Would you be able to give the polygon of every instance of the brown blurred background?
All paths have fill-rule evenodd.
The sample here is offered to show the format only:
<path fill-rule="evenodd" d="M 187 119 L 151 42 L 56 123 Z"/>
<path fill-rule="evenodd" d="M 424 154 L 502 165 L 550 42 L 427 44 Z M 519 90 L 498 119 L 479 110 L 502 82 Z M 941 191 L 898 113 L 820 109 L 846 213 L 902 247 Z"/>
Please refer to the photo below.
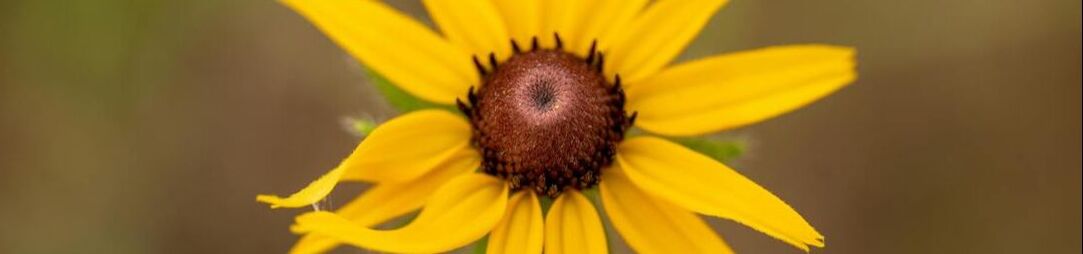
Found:
<path fill-rule="evenodd" d="M 302 18 L 274 1 L 28 1 L 0 1 L 0 253 L 282 253 L 296 240 L 286 229 L 296 211 L 272 210 L 254 202 L 255 193 L 289 194 L 336 164 L 357 142 L 340 124 L 345 116 L 385 119 L 394 115 L 357 64 Z M 827 99 L 791 114 L 733 132 L 751 141 L 750 151 L 736 163 L 739 169 L 789 202 L 827 237 L 827 247 L 814 253 L 1079 253 L 1081 249 L 1081 4 L 1078 0 L 872 1 L 736 0 L 719 13 L 682 59 L 780 44 L 819 42 L 856 46 L 859 50 L 860 81 Z M 711 219 L 736 250 L 745 253 L 799 253 L 785 244 L 727 221 Z M 396 2 L 395 6 L 428 20 L 416 2 Z M 336 201 L 356 194 L 356 187 L 334 193 Z"/>

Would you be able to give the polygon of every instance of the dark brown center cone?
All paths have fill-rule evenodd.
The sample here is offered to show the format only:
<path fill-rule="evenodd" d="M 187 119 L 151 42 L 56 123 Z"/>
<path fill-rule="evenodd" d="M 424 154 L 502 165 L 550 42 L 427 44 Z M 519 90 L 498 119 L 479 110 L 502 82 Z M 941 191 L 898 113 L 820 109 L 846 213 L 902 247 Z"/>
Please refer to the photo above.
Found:
<path fill-rule="evenodd" d="M 473 143 L 483 155 L 482 171 L 506 179 L 514 190 L 531 188 L 539 194 L 555 197 L 567 188 L 585 189 L 594 186 L 599 180 L 602 169 L 612 163 L 616 148 L 634 117 L 626 117 L 624 110 L 624 95 L 617 78 L 613 85 L 607 82 L 601 71 L 601 60 L 588 57 L 590 61 L 556 49 L 537 49 L 518 53 L 491 70 L 478 69 L 484 74 L 484 83 L 476 93 L 469 93 L 470 105 L 460 104 L 460 108 L 470 117 L 474 129 Z"/>

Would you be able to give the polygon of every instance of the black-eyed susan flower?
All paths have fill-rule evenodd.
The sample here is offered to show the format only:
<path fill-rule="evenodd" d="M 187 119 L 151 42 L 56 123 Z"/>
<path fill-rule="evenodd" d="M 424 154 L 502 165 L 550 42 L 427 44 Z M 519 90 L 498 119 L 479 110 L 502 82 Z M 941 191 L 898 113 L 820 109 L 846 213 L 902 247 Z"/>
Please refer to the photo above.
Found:
<path fill-rule="evenodd" d="M 377 126 L 341 164 L 297 193 L 284 198 L 261 195 L 257 199 L 274 207 L 305 207 L 325 198 L 340 181 L 374 182 L 373 187 L 335 212 L 315 211 L 298 216 L 291 230 L 305 235 L 291 250 L 296 253 L 323 252 L 341 243 L 384 252 L 424 253 L 449 251 L 488 236 L 487 251 L 497 253 L 607 253 L 607 244 L 598 210 L 584 191 L 596 188 L 601 205 L 617 232 L 637 251 L 649 253 L 728 253 L 731 249 L 705 223 L 699 214 L 733 220 L 804 250 L 823 245 L 823 236 L 782 200 L 729 167 L 666 139 L 707 134 L 750 124 L 793 110 L 835 91 L 855 79 L 852 48 L 822 45 L 781 46 L 716 56 L 668 67 L 725 0 L 658 1 L 630 0 L 566 1 L 516 0 L 424 1 L 441 34 L 374 0 L 285 0 L 286 4 L 303 15 L 356 58 L 410 94 L 433 103 L 458 106 L 460 113 L 440 109 L 416 110 Z M 403 227 L 386 230 L 374 226 L 419 209 L 419 215 Z M 635 127 L 646 133 L 625 138 L 628 130 Z M 554 199 L 544 215 L 540 199 Z"/>

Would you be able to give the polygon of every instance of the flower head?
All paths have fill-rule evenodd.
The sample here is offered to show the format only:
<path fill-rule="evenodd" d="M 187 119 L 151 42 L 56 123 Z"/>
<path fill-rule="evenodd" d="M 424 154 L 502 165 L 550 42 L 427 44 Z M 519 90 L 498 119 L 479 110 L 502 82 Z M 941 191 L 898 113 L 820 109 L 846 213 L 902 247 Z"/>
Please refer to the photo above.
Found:
<path fill-rule="evenodd" d="M 634 250 L 651 253 L 732 252 L 697 214 L 728 218 L 804 250 L 823 245 L 823 237 L 784 201 L 725 165 L 666 139 L 707 134 L 750 124 L 799 108 L 854 81 L 853 49 L 823 45 L 782 46 L 716 56 L 668 67 L 725 0 L 671 1 L 574 1 L 432 0 L 424 2 L 442 36 L 378 1 L 352 0 L 288 0 L 284 3 L 301 13 L 356 58 L 410 94 L 434 103 L 457 106 L 460 113 L 434 108 L 410 112 L 378 126 L 340 165 L 288 198 L 262 195 L 256 199 L 275 207 L 305 207 L 325 198 L 340 181 L 362 181 L 374 183 L 364 194 L 334 212 L 316 211 L 298 216 L 291 230 L 305 235 L 292 252 L 322 252 L 342 243 L 385 252 L 441 252 L 460 247 L 489 235 L 488 252 L 517 253 L 607 252 L 605 236 L 595 203 L 600 201 L 612 224 Z M 421 208 L 416 218 L 401 228 L 381 231 L 374 226 Z M 647 134 L 625 138 L 632 127 L 643 129 Z M 554 199 L 545 215 L 540 200 Z M 583 193 L 596 187 L 599 195 L 593 200 Z"/>

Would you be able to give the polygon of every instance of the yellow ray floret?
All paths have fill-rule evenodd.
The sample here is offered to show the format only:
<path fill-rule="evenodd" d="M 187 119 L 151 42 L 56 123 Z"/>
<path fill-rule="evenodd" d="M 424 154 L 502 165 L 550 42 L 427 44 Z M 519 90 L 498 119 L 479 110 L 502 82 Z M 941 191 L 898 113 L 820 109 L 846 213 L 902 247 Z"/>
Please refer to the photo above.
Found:
<path fill-rule="evenodd" d="M 545 219 L 545 235 L 544 246 L 546 253 L 558 254 L 565 253 L 580 253 L 601 254 L 608 253 L 605 233 L 598 214 L 591 202 L 577 190 L 567 190 L 554 201 Z"/>
<path fill-rule="evenodd" d="M 773 47 L 706 58 L 672 67 L 642 82 L 631 84 L 626 88 L 629 111 L 639 112 L 637 126 L 659 134 L 679 136 L 689 136 L 711 133 L 755 123 L 794 110 L 825 96 L 851 82 L 856 78 L 853 48 L 823 45 L 798 45 Z"/>
<path fill-rule="evenodd" d="M 542 210 L 536 194 L 532 191 L 520 191 L 509 199 L 508 208 L 503 219 L 491 232 L 486 249 L 488 253 L 496 254 L 505 253 L 542 253 L 544 229 Z"/>
<path fill-rule="evenodd" d="M 634 83 L 655 73 L 677 57 L 707 23 L 710 19 L 727 1 L 723 0 L 681 0 L 679 1 L 658 1 L 649 7 L 618 35 L 614 37 L 613 46 L 607 50 L 607 60 L 605 68 L 608 74 L 620 74 L 629 84 Z"/>
<path fill-rule="evenodd" d="M 615 228 L 631 247 L 641 253 L 734 253 L 723 240 L 697 215 L 669 202 L 652 196 L 635 186 L 620 169 L 607 170 L 600 183 L 599 188 L 606 213 Z"/>
<path fill-rule="evenodd" d="M 622 170 L 634 184 L 643 190 L 691 211 L 730 219 L 748 226 L 806 251 L 812 246 L 823 247 L 823 237 L 787 204 L 762 187 L 722 164 L 677 144 L 656 137 L 638 137 L 626 141 L 619 147 L 617 156 L 619 165 L 616 169 Z"/>
<path fill-rule="evenodd" d="M 470 61 L 471 53 L 467 49 L 450 43 L 424 25 L 378 1 L 352 0 L 283 0 L 284 3 L 304 16 L 340 46 L 368 67 L 383 75 L 399 87 L 413 95 L 432 102 L 451 105 L 457 96 L 461 96 L 471 85 L 478 84 L 479 78 Z"/>
<path fill-rule="evenodd" d="M 285 198 L 269 195 L 259 195 L 257 201 L 267 203 L 274 207 L 301 207 L 317 202 L 331 192 L 340 180 L 361 180 L 375 182 L 406 182 L 420 177 L 455 155 L 468 148 L 470 130 L 469 123 L 449 112 L 441 110 L 422 110 L 413 112 L 391 120 L 377 127 L 340 165 L 301 190 Z"/>
<path fill-rule="evenodd" d="M 382 252 L 411 253 L 433 253 L 447 251 L 465 245 L 482 237 L 492 229 L 503 216 L 507 205 L 508 188 L 502 180 L 483 174 L 468 174 L 453 179 L 440 188 L 414 220 L 409 224 L 401 228 L 390 230 L 377 230 L 355 224 L 342 217 L 330 212 L 312 212 L 297 217 L 295 226 L 290 229 L 297 233 L 314 233 L 328 236 L 340 241 Z"/>
<path fill-rule="evenodd" d="M 334 213 L 358 225 L 372 227 L 421 208 L 430 198 L 438 188 L 454 177 L 469 173 L 476 169 L 480 164 L 480 157 L 475 150 L 470 149 L 465 151 L 437 167 L 431 172 L 409 182 L 395 183 L 380 183 L 370 188 L 357 198 L 349 202 Z M 294 246 L 289 252 L 294 254 L 317 253 L 323 253 L 339 245 L 341 242 L 333 238 L 317 234 L 305 234 Z"/>

